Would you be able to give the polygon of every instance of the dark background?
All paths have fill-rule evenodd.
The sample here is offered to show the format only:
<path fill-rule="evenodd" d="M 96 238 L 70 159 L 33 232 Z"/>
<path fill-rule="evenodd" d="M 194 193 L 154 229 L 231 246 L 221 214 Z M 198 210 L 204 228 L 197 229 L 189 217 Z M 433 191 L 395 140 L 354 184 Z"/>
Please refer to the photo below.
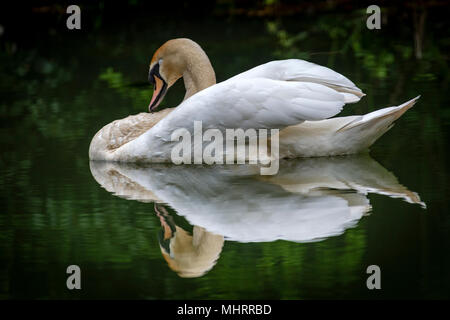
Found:
<path fill-rule="evenodd" d="M 314 299 L 385 298 L 448 299 L 450 290 L 450 265 L 449 154 L 448 149 L 450 119 L 449 78 L 449 1 L 198 1 L 136 1 L 96 1 L 58 2 L 54 1 L 2 2 L 0 12 L 0 254 L 0 299 L 80 299 L 119 298 L 166 299 Z M 369 195 L 372 213 L 341 235 L 313 243 L 278 241 L 266 243 L 243 243 L 227 241 L 216 266 L 204 276 L 196 279 L 182 279 L 165 265 L 156 239 L 160 226 L 152 205 L 118 198 L 101 188 L 90 173 L 87 151 L 92 137 L 102 126 L 116 119 L 146 111 L 153 90 L 147 82 L 148 65 L 154 51 L 167 40 L 186 36 L 199 43 L 209 56 L 219 81 L 267 61 L 290 58 L 305 59 L 331 68 L 348 77 L 367 94 L 359 103 L 344 109 L 343 115 L 362 114 L 384 107 L 400 104 L 420 94 L 420 101 L 398 121 L 397 125 L 371 147 L 371 156 L 408 188 L 419 194 L 428 209 L 379 195 Z M 89 280 L 81 292 L 69 292 L 65 286 L 65 268 L 70 264 L 80 264 Z M 369 292 L 365 286 L 365 266 L 376 263 L 383 267 L 383 291 Z M 70 3 L 81 6 L 81 30 L 67 30 L 65 9 Z M 382 12 L 382 30 L 368 30 L 366 8 L 372 4 L 380 5 Z M 180 81 L 168 93 L 161 107 L 177 106 L 185 92 Z M 193 229 L 185 219 L 171 212 L 178 224 L 189 230 Z"/>

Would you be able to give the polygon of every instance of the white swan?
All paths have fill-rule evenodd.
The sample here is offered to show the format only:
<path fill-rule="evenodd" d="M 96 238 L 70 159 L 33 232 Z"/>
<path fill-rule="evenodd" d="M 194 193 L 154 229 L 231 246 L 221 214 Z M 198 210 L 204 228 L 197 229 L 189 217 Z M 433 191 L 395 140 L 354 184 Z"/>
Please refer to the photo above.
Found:
<path fill-rule="evenodd" d="M 339 113 L 345 104 L 357 102 L 364 94 L 347 78 L 332 70 L 306 61 L 294 59 L 268 62 L 220 83 L 216 84 L 215 73 L 207 56 L 198 44 L 188 39 L 175 39 L 167 42 L 155 52 L 150 65 L 149 80 L 156 87 L 148 109 L 152 112 L 159 105 L 167 91 L 179 78 L 183 77 L 186 90 L 184 101 L 176 108 L 166 109 L 156 113 L 142 113 L 112 122 L 101 129 L 92 139 L 89 151 L 90 160 L 104 160 L 124 162 L 170 162 L 171 151 L 174 144 L 170 138 L 173 131 L 179 128 L 185 128 L 192 131 L 194 121 L 202 121 L 203 129 L 215 128 L 220 130 L 241 128 L 246 129 L 280 128 L 280 158 L 325 156 L 349 154 L 364 151 L 377 139 L 392 127 L 393 122 L 414 104 L 418 97 L 399 106 L 386 108 L 361 116 L 342 117 L 325 120 Z"/>

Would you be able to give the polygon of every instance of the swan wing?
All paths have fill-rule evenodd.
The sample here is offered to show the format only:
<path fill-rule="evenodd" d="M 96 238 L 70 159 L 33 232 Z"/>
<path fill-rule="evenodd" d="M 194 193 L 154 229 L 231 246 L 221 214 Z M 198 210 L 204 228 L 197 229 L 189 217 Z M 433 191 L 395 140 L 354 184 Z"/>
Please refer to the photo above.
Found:
<path fill-rule="evenodd" d="M 342 93 L 345 97 L 347 103 L 351 103 L 358 102 L 365 94 L 350 80 L 341 74 L 330 69 L 304 60 L 296 59 L 289 59 L 285 60 L 272 61 L 258 66 L 247 71 L 237 75 L 230 79 L 251 79 L 260 77 L 277 80 L 301 82 L 309 82 L 318 83 L 324 85 Z"/>
<path fill-rule="evenodd" d="M 321 84 L 306 82 L 292 82 L 262 78 L 252 79 L 231 79 L 213 86 L 201 91 L 185 101 L 173 112 L 159 122 L 152 130 L 158 131 L 164 128 L 172 130 L 182 127 L 191 129 L 194 121 L 202 121 L 204 128 L 226 129 L 231 128 L 253 129 L 267 128 L 281 128 L 300 123 L 306 120 L 319 120 L 331 117 L 340 112 L 345 103 L 345 98 L 343 94 Z"/>

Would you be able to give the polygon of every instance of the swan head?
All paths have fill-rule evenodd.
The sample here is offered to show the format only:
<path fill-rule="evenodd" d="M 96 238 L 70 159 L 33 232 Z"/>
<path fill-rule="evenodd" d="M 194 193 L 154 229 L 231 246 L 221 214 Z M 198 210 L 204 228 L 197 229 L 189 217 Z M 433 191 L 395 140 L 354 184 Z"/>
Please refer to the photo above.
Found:
<path fill-rule="evenodd" d="M 182 77 L 183 72 L 186 67 L 185 59 L 184 58 L 177 39 L 167 42 L 158 49 L 153 56 L 150 64 L 148 80 L 154 87 L 154 91 L 149 107 L 150 112 L 154 111 L 163 99 L 169 87 L 173 85 L 178 79 Z"/>
<path fill-rule="evenodd" d="M 154 54 L 150 63 L 148 80 L 154 87 L 153 95 L 149 105 L 149 111 L 153 112 L 158 106 L 163 99 L 169 88 L 181 77 L 185 77 L 185 86 L 188 91 L 198 91 L 215 83 L 215 75 L 207 55 L 199 45 L 190 39 L 180 38 L 170 40 L 163 44 Z M 196 92 L 192 92 L 188 95 L 191 95 Z"/>

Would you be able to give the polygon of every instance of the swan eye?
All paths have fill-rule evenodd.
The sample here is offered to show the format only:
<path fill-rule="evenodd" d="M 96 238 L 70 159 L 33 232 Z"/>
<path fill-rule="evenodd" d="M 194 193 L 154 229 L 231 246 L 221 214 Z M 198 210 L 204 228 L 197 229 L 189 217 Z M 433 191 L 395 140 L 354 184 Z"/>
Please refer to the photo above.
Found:
<path fill-rule="evenodd" d="M 162 60 L 160 59 L 151 69 L 149 72 L 148 79 L 148 80 L 150 84 L 155 85 L 155 77 L 157 77 L 162 80 L 163 80 L 162 76 L 160 74 L 160 63 Z"/>
<path fill-rule="evenodd" d="M 154 80 L 153 76 L 149 75 L 151 74 L 149 72 L 148 80 L 150 84 L 154 86 L 155 84 L 155 78 Z"/>
<path fill-rule="evenodd" d="M 150 84 L 155 85 L 155 81 L 154 77 L 155 73 L 155 69 L 158 65 L 158 69 L 160 69 L 159 68 L 158 63 L 154 65 L 150 70 L 148 76 L 148 80 Z M 159 70 L 158 71 L 158 75 L 159 74 Z"/>

